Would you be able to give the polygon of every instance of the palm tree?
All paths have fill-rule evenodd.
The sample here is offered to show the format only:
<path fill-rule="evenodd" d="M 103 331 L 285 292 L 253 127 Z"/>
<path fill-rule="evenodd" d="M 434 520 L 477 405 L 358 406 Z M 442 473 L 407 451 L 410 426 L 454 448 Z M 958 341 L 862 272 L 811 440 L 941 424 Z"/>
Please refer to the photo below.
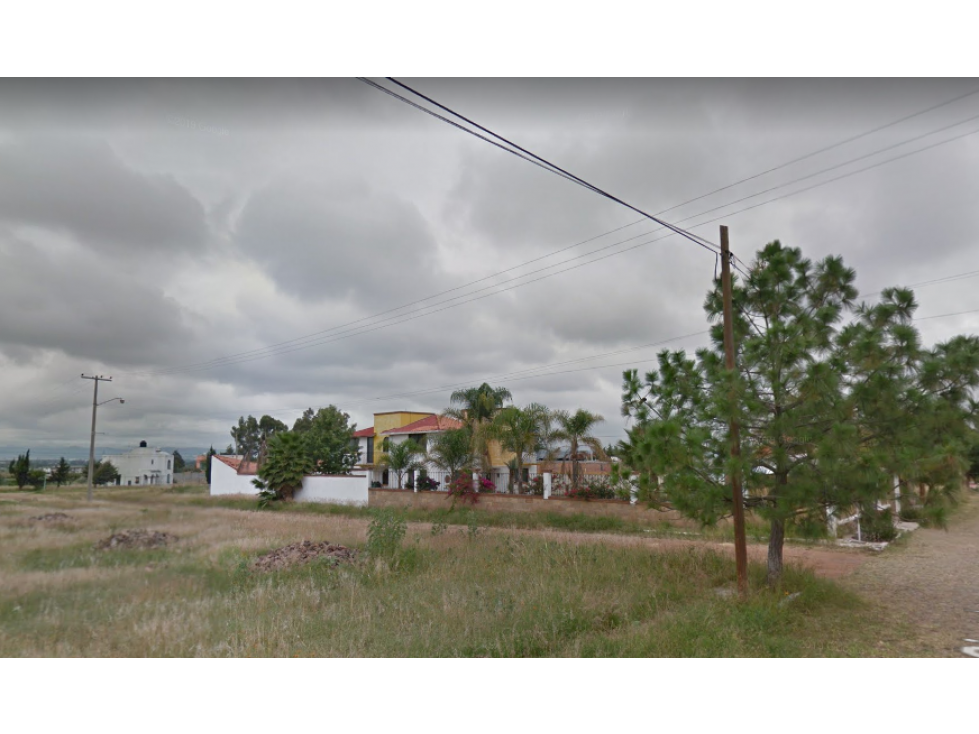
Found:
<path fill-rule="evenodd" d="M 439 433 L 429 447 L 428 456 L 429 460 L 442 470 L 448 472 L 450 476 L 450 482 L 455 480 L 461 471 L 472 464 L 471 437 L 465 429 L 455 429 Z"/>
<path fill-rule="evenodd" d="M 531 404 L 522 410 L 512 406 L 502 409 L 486 428 L 487 437 L 498 440 L 503 449 L 514 453 L 515 457 L 512 461 L 517 480 L 518 493 L 522 486 L 523 466 L 523 456 L 537 449 L 541 444 L 542 423 L 549 412 L 543 405 Z"/>
<path fill-rule="evenodd" d="M 403 478 L 407 473 L 419 470 L 425 465 L 421 458 L 425 451 L 415 442 L 411 439 L 398 443 L 393 443 L 390 438 L 385 438 L 382 445 L 383 454 L 378 458 L 377 463 L 392 470 L 397 476 L 398 489 L 402 488 Z"/>
<path fill-rule="evenodd" d="M 570 445 L 569 451 L 572 464 L 572 488 L 578 488 L 580 481 L 580 449 L 582 445 L 590 448 L 594 456 L 601 459 L 607 459 L 601 443 L 598 439 L 589 435 L 590 431 L 598 424 L 604 422 L 604 417 L 579 408 L 573 415 L 565 411 L 555 411 L 554 416 L 559 428 L 554 434 L 555 438 L 567 441 Z"/>
<path fill-rule="evenodd" d="M 503 409 L 505 402 L 513 399 L 507 388 L 492 388 L 487 382 L 477 387 L 454 391 L 450 397 L 450 408 L 445 411 L 445 415 L 461 420 L 470 436 L 472 454 L 479 458 L 485 471 L 490 467 L 489 450 L 487 442 L 486 427 L 498 412 Z"/>

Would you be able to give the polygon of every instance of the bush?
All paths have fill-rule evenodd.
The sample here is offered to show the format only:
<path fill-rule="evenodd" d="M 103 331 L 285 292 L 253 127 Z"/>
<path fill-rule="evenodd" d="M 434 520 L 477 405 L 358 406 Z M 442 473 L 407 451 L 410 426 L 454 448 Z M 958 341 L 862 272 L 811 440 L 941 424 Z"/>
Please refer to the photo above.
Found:
<path fill-rule="evenodd" d="M 544 492 L 544 481 L 542 476 L 536 476 L 525 485 L 527 493 L 538 496 L 543 496 Z"/>
<path fill-rule="evenodd" d="M 373 517 L 369 525 L 367 533 L 368 538 L 366 547 L 367 551 L 372 557 L 393 560 L 399 551 L 407 529 L 407 524 L 403 515 L 389 510 L 379 510 L 372 513 Z"/>
<path fill-rule="evenodd" d="M 570 498 L 587 500 L 604 499 L 615 499 L 616 495 L 615 490 L 610 487 L 607 482 L 600 479 L 593 479 L 583 483 L 578 488 L 571 488 L 567 490 L 566 496 Z"/>
<path fill-rule="evenodd" d="M 478 490 L 474 483 L 472 477 L 468 475 L 463 475 L 458 477 L 449 484 L 448 494 L 451 497 L 473 505 L 478 502 L 478 492 L 486 492 L 495 490 L 495 485 L 490 481 L 484 478 L 479 478 L 479 485 Z"/>
<path fill-rule="evenodd" d="M 897 538 L 897 531 L 895 527 L 892 510 L 888 509 L 881 511 L 862 513 L 860 520 L 861 535 L 863 540 L 873 542 L 889 542 Z"/>
<path fill-rule="evenodd" d="M 439 481 L 427 476 L 418 478 L 417 485 L 418 490 L 429 491 L 434 491 L 438 489 L 439 485 Z"/>

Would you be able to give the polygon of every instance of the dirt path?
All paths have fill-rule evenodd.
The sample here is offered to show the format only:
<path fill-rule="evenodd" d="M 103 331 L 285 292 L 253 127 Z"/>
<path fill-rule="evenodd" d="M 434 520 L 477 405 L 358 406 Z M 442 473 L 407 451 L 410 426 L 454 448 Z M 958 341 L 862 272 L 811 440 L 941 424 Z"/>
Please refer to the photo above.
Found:
<path fill-rule="evenodd" d="M 915 640 L 890 639 L 886 629 L 881 630 L 882 642 L 892 648 L 895 655 L 962 657 L 961 648 L 976 645 L 966 639 L 979 640 L 979 493 L 968 492 L 961 508 L 950 521 L 948 530 L 918 529 L 880 555 L 872 558 L 842 580 L 843 584 L 881 605 L 887 616 L 893 615 L 913 626 L 918 634 Z"/>

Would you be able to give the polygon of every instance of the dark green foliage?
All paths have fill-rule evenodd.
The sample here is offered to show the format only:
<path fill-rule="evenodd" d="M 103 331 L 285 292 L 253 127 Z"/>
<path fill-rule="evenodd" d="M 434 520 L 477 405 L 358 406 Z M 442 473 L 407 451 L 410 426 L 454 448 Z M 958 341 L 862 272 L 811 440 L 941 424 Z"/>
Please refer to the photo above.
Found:
<path fill-rule="evenodd" d="M 438 433 L 428 451 L 429 459 L 442 470 L 450 473 L 450 479 L 454 479 L 465 469 L 470 468 L 473 462 L 472 445 L 468 432 L 464 429 L 457 429 Z"/>
<path fill-rule="evenodd" d="M 390 438 L 385 438 L 382 445 L 384 453 L 377 459 L 377 463 L 382 466 L 386 466 L 397 476 L 397 488 L 402 489 L 404 477 L 407 473 L 420 470 L 424 465 L 423 459 L 424 451 L 416 442 L 410 439 L 397 443 L 392 442 Z"/>
<path fill-rule="evenodd" d="M 31 483 L 30 449 L 26 453 L 18 456 L 16 460 L 12 460 L 9 464 L 8 470 L 14 482 L 20 490 Z"/>
<path fill-rule="evenodd" d="M 178 450 L 174 450 L 173 455 L 173 469 L 174 473 L 180 473 L 185 471 L 186 464 L 185 461 L 181 455 Z"/>
<path fill-rule="evenodd" d="M 269 439 L 276 434 L 288 430 L 286 424 L 267 415 L 262 416 L 260 420 L 249 414 L 248 418 L 240 417 L 237 425 L 232 427 L 230 433 L 235 443 L 236 453 L 242 456 L 245 461 L 262 461 L 266 453 Z"/>
<path fill-rule="evenodd" d="M 487 382 L 479 386 L 453 392 L 450 398 L 451 407 L 445 411 L 446 415 L 462 421 L 467 435 L 470 441 L 470 450 L 474 461 L 479 461 L 484 471 L 489 469 L 490 463 L 488 441 L 490 437 L 487 429 L 498 413 L 503 409 L 506 402 L 512 399 L 509 390 L 505 388 L 492 388 Z"/>
<path fill-rule="evenodd" d="M 511 405 L 499 411 L 487 429 L 489 437 L 498 441 L 502 449 L 514 453 L 510 475 L 511 492 L 515 484 L 518 493 L 523 484 L 523 458 L 525 454 L 532 453 L 543 447 L 543 433 L 551 414 L 545 406 L 538 404 L 532 404 L 523 409 Z"/>
<path fill-rule="evenodd" d="M 205 477 L 208 484 L 210 484 L 211 480 L 211 469 L 212 457 L 216 455 L 217 453 L 212 445 L 207 453 L 205 464 Z"/>
<path fill-rule="evenodd" d="M 366 548 L 371 557 L 395 560 L 407 531 L 407 523 L 403 514 L 388 510 L 376 510 L 371 512 L 372 518 L 368 527 Z"/>
<path fill-rule="evenodd" d="M 55 483 L 59 487 L 63 484 L 68 483 L 71 479 L 72 475 L 72 471 L 70 466 L 63 456 L 61 457 L 59 462 L 51 473 L 51 481 Z"/>
<path fill-rule="evenodd" d="M 349 424 L 349 415 L 331 405 L 314 412 L 311 407 L 295 422 L 292 432 L 302 436 L 308 456 L 313 462 L 313 473 L 331 475 L 342 475 L 349 474 L 359 461 L 359 452 L 353 435 L 357 426 Z"/>
<path fill-rule="evenodd" d="M 285 432 L 274 435 L 268 442 L 268 455 L 264 463 L 258 469 L 259 478 L 252 481 L 264 494 L 260 495 L 260 506 L 267 506 L 268 502 L 274 500 L 291 500 L 297 490 L 301 488 L 304 476 L 313 472 L 313 461 L 308 452 L 305 440 L 302 435 L 292 432 Z"/>
<path fill-rule="evenodd" d="M 579 408 L 574 414 L 564 411 L 555 411 L 554 415 L 559 429 L 554 434 L 557 439 L 567 441 L 569 445 L 569 454 L 572 465 L 572 489 L 580 488 L 581 479 L 580 462 L 584 456 L 582 450 L 585 446 L 590 448 L 592 456 L 603 459 L 607 458 L 599 440 L 589 435 L 593 428 L 604 421 L 604 417 Z"/>
<path fill-rule="evenodd" d="M 731 513 L 732 502 L 726 476 L 735 469 L 742 475 L 747 507 L 770 523 L 769 583 L 777 583 L 781 571 L 782 537 L 787 525 L 811 529 L 824 522 L 828 507 L 844 513 L 890 498 L 895 475 L 911 483 L 928 485 L 934 502 L 943 502 L 960 483 L 970 438 L 968 392 L 979 383 L 979 338 L 959 336 L 930 350 L 921 347 L 912 319 L 917 305 L 908 289 L 884 289 L 879 304 L 856 306 L 855 272 L 833 256 L 814 265 L 797 250 L 774 242 L 761 249 L 743 282 L 733 284 L 734 326 L 739 375 L 736 380 L 724 367 L 721 283 L 708 294 L 704 307 L 712 323 L 712 344 L 691 358 L 682 352 L 661 352 L 658 369 L 640 379 L 635 369 L 624 373 L 623 413 L 636 421 L 622 456 L 639 473 L 642 496 L 657 506 L 670 505 L 708 525 Z M 741 461 L 735 465 L 729 454 L 728 425 L 734 415 L 741 426 Z M 846 314 L 852 322 L 840 327 Z"/>
<path fill-rule="evenodd" d="M 115 484 L 120 477 L 119 473 L 114 465 L 107 461 L 96 461 L 93 470 L 93 484 L 98 486 L 110 484 Z"/>

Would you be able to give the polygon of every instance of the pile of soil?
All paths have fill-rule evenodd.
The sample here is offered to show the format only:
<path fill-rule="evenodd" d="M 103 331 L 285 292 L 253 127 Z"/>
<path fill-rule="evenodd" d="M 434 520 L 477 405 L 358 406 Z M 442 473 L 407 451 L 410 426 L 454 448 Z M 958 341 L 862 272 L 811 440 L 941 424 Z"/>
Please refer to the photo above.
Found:
<path fill-rule="evenodd" d="M 49 521 L 61 521 L 72 520 L 71 516 L 61 512 L 55 512 L 28 518 L 32 521 L 48 522 Z"/>
<path fill-rule="evenodd" d="M 129 549 L 150 549 L 163 548 L 171 542 L 176 540 L 175 536 L 165 532 L 136 529 L 116 533 L 98 542 L 94 547 L 98 550 Z"/>
<path fill-rule="evenodd" d="M 307 540 L 300 543 L 293 544 L 279 548 L 262 556 L 255 562 L 254 566 L 257 570 L 270 571 L 286 568 L 290 566 L 306 563 L 318 558 L 328 558 L 336 562 L 350 562 L 356 558 L 357 552 L 341 545 L 332 544 L 328 542 L 315 542 Z"/>

